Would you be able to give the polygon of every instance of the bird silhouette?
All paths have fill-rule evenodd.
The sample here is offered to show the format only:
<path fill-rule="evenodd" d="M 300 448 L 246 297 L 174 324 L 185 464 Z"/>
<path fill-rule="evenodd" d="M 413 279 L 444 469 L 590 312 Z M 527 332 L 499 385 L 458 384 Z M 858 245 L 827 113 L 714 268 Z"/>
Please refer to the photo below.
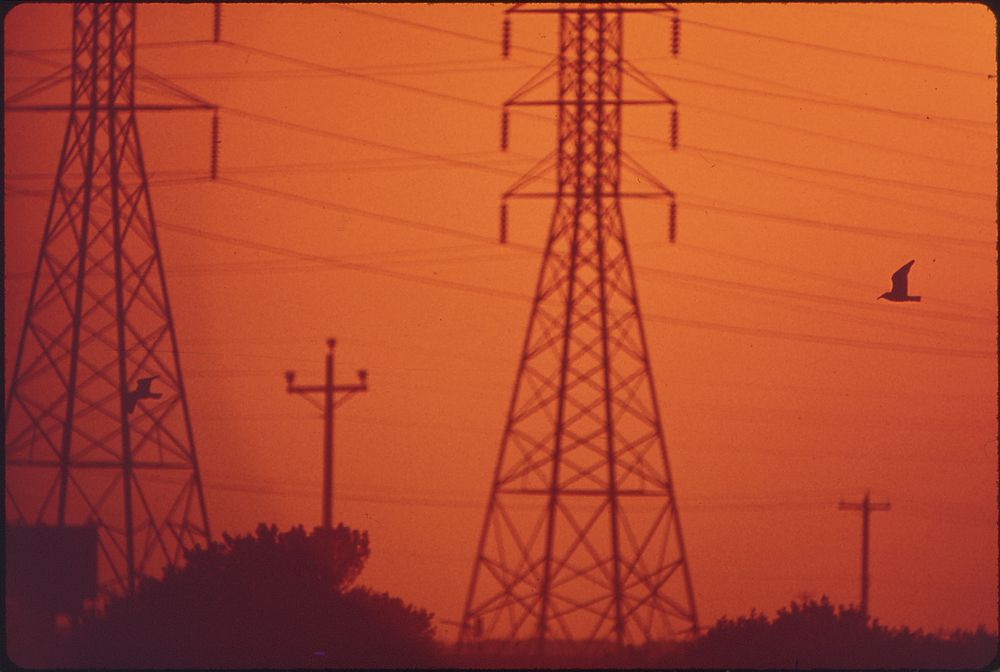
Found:
<path fill-rule="evenodd" d="M 139 399 L 158 399 L 162 397 L 162 393 L 155 393 L 151 392 L 150 387 L 152 382 L 157 376 L 139 379 L 138 378 L 136 390 L 127 392 L 125 398 L 128 413 L 132 413 Z"/>
<path fill-rule="evenodd" d="M 897 270 L 891 277 L 892 287 L 891 291 L 881 294 L 877 299 L 885 299 L 896 302 L 917 302 L 921 301 L 921 296 L 912 296 L 908 295 L 908 273 L 915 260 L 911 260 Z"/>

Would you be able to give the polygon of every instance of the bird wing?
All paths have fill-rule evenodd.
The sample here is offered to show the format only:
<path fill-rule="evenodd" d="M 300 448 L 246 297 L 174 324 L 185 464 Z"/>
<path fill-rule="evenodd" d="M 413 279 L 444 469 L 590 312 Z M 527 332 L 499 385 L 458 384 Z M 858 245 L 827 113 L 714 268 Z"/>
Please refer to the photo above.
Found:
<path fill-rule="evenodd" d="M 897 270 L 892 276 L 892 293 L 895 295 L 907 296 L 908 286 L 908 273 L 915 260 L 910 260 L 910 261 Z"/>
<path fill-rule="evenodd" d="M 156 376 L 138 379 L 137 384 L 136 393 L 140 395 L 150 393 L 150 389 L 152 381 L 158 377 Z"/>

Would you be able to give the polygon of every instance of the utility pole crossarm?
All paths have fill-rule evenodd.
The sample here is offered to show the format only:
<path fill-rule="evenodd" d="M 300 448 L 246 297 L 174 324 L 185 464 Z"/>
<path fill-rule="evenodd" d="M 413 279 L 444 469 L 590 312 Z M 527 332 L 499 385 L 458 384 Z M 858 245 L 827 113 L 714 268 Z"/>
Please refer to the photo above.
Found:
<path fill-rule="evenodd" d="M 288 384 L 286 391 L 290 393 L 299 393 L 303 394 L 314 393 L 323 393 L 328 389 L 323 385 L 306 385 L 308 386 Z M 334 392 L 343 392 L 354 393 L 367 391 L 367 382 L 354 385 L 336 385 L 332 388 Z M 364 380 L 364 378 L 367 374 L 364 370 L 360 370 L 358 373 L 360 379 Z M 294 372 L 288 372 L 286 376 L 290 373 L 294 374 Z"/>
<path fill-rule="evenodd" d="M 865 511 L 864 503 L 850 503 L 841 501 L 838 508 L 841 510 L 848 510 Z M 869 503 L 867 509 L 870 511 L 886 511 L 891 510 L 891 503 L 885 502 L 887 503 Z"/>

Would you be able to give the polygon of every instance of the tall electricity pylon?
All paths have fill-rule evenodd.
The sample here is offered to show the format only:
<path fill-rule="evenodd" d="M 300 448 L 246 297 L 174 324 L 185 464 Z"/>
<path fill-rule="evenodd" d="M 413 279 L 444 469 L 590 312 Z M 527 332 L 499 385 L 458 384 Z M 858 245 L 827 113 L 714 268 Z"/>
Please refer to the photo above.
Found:
<path fill-rule="evenodd" d="M 668 5 L 626 8 L 610 4 L 561 5 L 555 8 L 525 3 L 508 9 L 507 13 L 555 13 L 559 22 L 559 56 L 505 103 L 501 144 L 507 146 L 509 106 L 551 104 L 558 107 L 557 148 L 552 158 L 556 191 L 529 191 L 525 188 L 545 178 L 547 158 L 505 193 L 501 212 L 501 242 L 506 240 L 506 198 L 554 196 L 554 210 L 462 619 L 460 642 L 479 646 L 524 647 L 540 653 L 557 643 L 629 645 L 677 639 L 698 632 L 696 608 L 620 204 L 621 197 L 666 197 L 670 206 L 670 239 L 673 235 L 674 194 L 622 152 L 621 107 L 632 104 L 666 104 L 676 133 L 676 102 L 624 58 L 622 40 L 625 13 L 662 14 L 674 24 L 673 52 L 677 54 L 677 11 Z M 623 168 L 638 172 L 652 191 L 638 192 L 621 190 Z M 556 97 L 529 99 L 529 94 L 554 79 Z M 643 90 L 641 96 L 625 98 L 622 82 L 627 79 Z M 504 54 L 509 53 L 509 16 L 504 22 Z"/>
<path fill-rule="evenodd" d="M 99 530 L 99 576 L 106 592 L 133 592 L 139 576 L 156 573 L 181 559 L 184 549 L 209 540 L 210 533 L 175 334 L 136 121 L 135 66 L 136 7 L 131 3 L 76 3 L 73 7 L 71 94 L 66 132 L 5 407 L 5 484 L 8 522 L 57 525 L 96 524 Z M 19 106 L 23 110 L 53 110 L 58 106 Z"/>

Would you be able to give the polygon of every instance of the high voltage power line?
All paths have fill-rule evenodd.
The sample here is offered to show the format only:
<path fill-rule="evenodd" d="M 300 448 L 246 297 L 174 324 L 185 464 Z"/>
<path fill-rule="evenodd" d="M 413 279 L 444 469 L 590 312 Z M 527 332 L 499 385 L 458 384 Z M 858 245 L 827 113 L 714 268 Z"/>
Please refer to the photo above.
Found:
<path fill-rule="evenodd" d="M 959 214 L 951 210 L 936 208 L 908 201 L 832 184 L 798 176 L 758 167 L 752 168 L 743 163 L 726 158 L 716 158 L 715 162 L 722 165 L 744 170 L 752 170 L 757 175 L 763 175 L 814 186 L 823 190 L 849 194 L 864 199 L 887 203 L 902 208 L 919 212 L 938 215 L 950 221 L 961 221 L 982 226 L 991 226 L 992 222 L 983 217 Z M 762 161 L 754 159 L 746 160 L 780 165 L 780 162 Z M 695 147 L 691 147 L 691 152 L 696 154 L 700 151 Z M 712 154 L 717 153 L 710 150 L 706 153 Z M 725 155 L 722 151 L 716 154 Z"/>
<path fill-rule="evenodd" d="M 254 174 L 308 172 L 330 172 L 368 170 L 399 170 L 422 169 L 428 166 L 442 163 L 453 165 L 452 161 L 470 160 L 477 156 L 497 154 L 496 150 L 420 156 L 409 159 L 391 158 L 358 160 L 333 163 L 303 162 L 270 165 L 226 166 L 226 174 Z M 994 201 L 995 194 L 898 179 L 774 159 L 738 152 L 685 143 L 678 149 L 693 155 L 705 154 L 736 158 L 764 164 L 866 182 L 872 182 L 904 188 Z M 237 108 L 225 107 L 226 111 L 262 122 L 283 126 L 293 130 L 318 134 L 340 140 L 352 139 L 357 144 L 371 144 L 367 140 L 347 134 L 336 133 L 244 111 Z M 205 174 L 205 169 L 186 168 L 182 169 L 162 169 L 150 172 L 150 179 L 155 182 L 166 176 L 196 176 Z M 535 160 L 531 156 L 522 155 L 493 159 L 479 159 L 480 166 L 517 164 Z M 8 173 L 3 177 L 15 180 L 52 179 L 49 172 L 31 173 Z M 395 151 L 409 151 L 397 146 L 383 145 L 379 147 Z M 855 194 L 877 198 L 882 197 L 866 192 L 851 190 Z M 642 140 L 655 140 L 644 136 L 633 136 Z M 814 183 L 818 186 L 829 186 L 822 183 Z"/>
<path fill-rule="evenodd" d="M 341 69 L 305 61 L 291 57 L 264 50 L 259 50 L 255 48 L 230 42 L 224 44 L 237 48 L 254 51 L 271 56 L 281 58 L 286 58 L 290 60 L 298 60 L 308 64 L 311 68 L 320 68 L 326 70 L 335 70 L 340 74 L 344 74 L 348 76 L 359 74 L 345 71 Z M 461 159 L 452 161 L 441 155 L 430 155 L 418 152 L 411 152 L 412 155 L 419 156 L 426 159 L 437 160 L 443 160 L 450 163 L 463 165 L 463 167 L 474 167 L 468 162 L 463 162 L 459 163 Z M 308 129 L 302 125 L 271 118 L 266 121 L 278 123 L 297 130 L 310 130 L 314 132 L 319 131 L 319 129 Z M 255 118 L 259 121 L 265 121 L 265 115 L 256 115 L 231 108 L 227 108 L 229 111 L 239 115 Z M 898 182 L 911 186 L 933 190 L 939 190 L 937 189 L 948 190 L 945 188 L 938 188 L 933 185 L 917 185 L 910 183 L 904 183 L 900 181 L 885 180 L 892 182 Z M 145 46 L 175 46 L 173 45 L 182 46 L 181 43 L 162 43 L 154 44 L 152 43 Z M 330 132 L 322 132 L 326 135 L 340 139 L 348 139 L 342 134 L 338 134 Z M 231 186 L 239 186 L 243 188 L 248 188 L 265 189 L 245 184 L 240 184 L 230 181 Z M 403 87 L 425 93 L 435 94 L 434 92 L 416 87 Z M 961 190 L 953 190 L 959 193 L 966 193 L 971 195 L 986 196 L 986 194 L 981 194 L 977 192 L 964 192 Z M 751 157 L 740 155 L 753 160 L 767 162 L 770 160 L 759 157 Z M 373 143 L 366 141 L 361 141 L 365 144 L 388 148 L 388 146 L 377 143 Z M 205 44 L 205 41 L 190 41 L 183 43 L 184 45 L 197 44 Z M 491 107 L 487 104 L 476 101 L 463 100 L 460 102 L 470 102 L 481 106 L 485 105 Z M 382 80 L 371 80 L 376 82 L 394 86 L 396 83 L 386 82 Z M 795 164 L 789 164 L 797 168 L 810 169 L 810 167 L 803 166 Z M 299 197 L 289 194 L 284 194 L 283 197 L 290 197 L 298 199 L 306 197 Z M 268 190 L 272 195 L 276 195 L 275 190 Z M 325 207 L 330 205 L 328 202 L 320 204 Z M 833 173 L 838 172 L 826 169 L 824 172 L 829 172 Z M 361 12 L 364 10 L 355 10 L 352 8 L 344 8 Z M 712 150 L 702 149 L 701 151 L 718 151 Z M 856 177 L 860 177 L 871 178 L 871 176 L 859 176 Z M 370 14 L 378 16 L 370 12 L 362 12 Z M 955 242 L 954 238 L 948 242 Z M 960 242 L 973 242 L 963 240 Z M 12 52 L 15 53 L 27 53 L 25 52 Z M 410 24 L 415 22 L 406 22 Z M 452 33 L 457 31 L 448 31 Z M 398 150 L 401 148 L 392 148 Z M 710 206 L 701 206 L 705 208 Z M 741 211 L 745 215 L 745 211 Z M 774 162 L 777 163 L 784 163 L 782 162 Z M 753 213 L 756 214 L 763 214 L 761 213 Z M 823 169 L 817 169 L 822 171 Z M 849 173 L 844 173 L 848 175 Z"/>
<path fill-rule="evenodd" d="M 840 491 L 830 490 L 826 496 L 809 493 L 813 498 L 802 498 L 800 493 L 793 491 L 791 495 L 775 493 L 783 498 L 781 502 L 768 502 L 750 497 L 738 498 L 729 497 L 723 498 L 684 500 L 684 511 L 699 512 L 724 511 L 728 514 L 741 512 L 750 513 L 786 510 L 786 502 L 792 509 L 805 510 L 830 511 L 830 504 Z M 208 475 L 205 480 L 206 487 L 212 490 L 300 498 L 313 500 L 320 489 L 320 483 L 305 480 L 297 481 Z M 398 506 L 425 506 L 439 508 L 456 508 L 481 509 L 482 499 L 469 492 L 465 497 L 416 496 L 404 496 L 380 493 L 370 494 L 370 489 L 355 489 L 337 495 L 339 500 L 356 503 L 379 504 Z M 926 519 L 941 518 L 966 520 L 975 524 L 995 528 L 995 521 L 969 516 L 964 505 L 957 505 L 962 510 L 949 512 L 941 508 L 941 502 L 935 500 L 927 502 L 896 497 L 907 506 L 917 506 L 920 511 L 903 508 L 898 509 L 899 513 Z M 169 477 L 149 478 L 164 483 L 174 483 Z"/>
<path fill-rule="evenodd" d="M 512 258 L 512 253 L 431 257 L 423 259 L 401 259 L 392 257 L 416 254 L 417 250 L 400 250 L 395 253 L 344 256 L 336 258 L 302 252 L 238 237 L 211 233 L 193 228 L 159 222 L 163 228 L 213 241 L 283 256 L 308 265 L 293 266 L 273 261 L 258 262 L 253 268 L 283 272 L 288 271 L 309 270 L 317 266 L 337 268 L 380 275 L 391 279 L 407 281 L 526 303 L 528 296 L 496 288 L 403 272 L 385 267 L 396 263 L 418 265 L 428 263 L 432 264 L 465 263 L 487 260 L 504 260 Z M 383 213 L 377 213 L 363 209 L 225 177 L 212 181 L 205 177 L 189 176 L 184 170 L 163 171 L 164 175 L 173 174 L 173 178 L 166 177 L 156 184 L 189 184 L 213 181 L 219 184 L 308 206 L 343 212 L 356 216 L 379 220 L 414 229 L 478 242 L 463 246 L 424 248 L 427 254 L 442 254 L 449 250 L 470 250 L 483 248 L 492 243 L 493 238 Z M 858 339 L 743 326 L 678 318 L 655 314 L 646 316 L 647 320 L 699 329 L 797 341 L 895 352 L 975 358 L 995 358 L 995 351 L 916 345 L 904 345 L 890 342 L 864 341 Z M 405 154 L 410 157 L 409 163 L 391 159 L 381 163 L 371 162 L 366 167 L 405 170 L 423 166 L 427 163 L 479 170 L 487 170 L 495 174 L 521 174 L 503 168 L 503 164 L 471 159 L 468 154 L 456 155 L 426 153 L 325 130 L 230 107 L 223 107 L 224 113 L 329 138 Z M 846 299 L 781 288 L 761 286 L 739 281 L 733 281 L 649 268 L 642 269 L 663 279 L 692 286 L 700 291 L 723 292 L 746 292 L 773 297 L 760 300 L 784 307 L 789 305 L 773 299 L 814 302 L 856 308 L 873 308 Z M 774 219 L 816 228 L 901 239 L 910 238 L 958 246 L 987 246 L 988 242 L 967 238 L 929 234 L 911 234 L 872 227 L 852 226 L 788 216 L 781 213 L 770 213 L 744 209 L 736 205 L 728 209 L 715 203 L 703 204 L 698 208 L 731 214 L 740 214 Z M 324 76 L 331 75 L 357 78 L 446 100 L 495 109 L 494 105 L 450 95 L 420 87 L 399 84 L 380 79 L 377 75 L 442 74 L 441 70 L 431 72 L 415 70 L 403 71 L 358 69 L 350 70 L 311 63 L 310 70 L 296 71 L 297 75 L 320 71 Z M 363 502 L 410 506 L 479 507 L 482 503 L 468 504 L 458 500 L 441 501 L 430 498 L 410 497 L 388 498 L 370 495 L 344 498 Z M 410 422 L 404 420 L 386 421 L 376 418 L 353 416 L 346 421 L 412 428 L 439 428 L 480 434 L 486 429 L 444 423 Z M 806 170 L 855 179 L 866 179 L 863 175 L 816 167 L 812 167 L 731 152 L 736 158 L 780 165 L 787 168 Z M 818 508 L 825 505 L 815 502 L 749 503 L 736 504 L 734 509 L 742 511 L 799 508 Z M 883 182 L 905 187 L 964 196 L 989 197 L 988 194 L 890 179 L 886 178 Z M 993 324 L 994 320 L 930 309 L 923 313 L 922 317 L 955 321 Z M 214 488 L 259 494 L 293 494 L 259 486 L 246 488 L 209 478 L 208 485 Z M 233 264 L 219 264 L 209 268 L 192 265 L 185 270 L 190 273 L 209 272 L 239 272 L 249 267 Z M 801 180 L 819 187 L 833 189 L 903 205 L 904 203 L 876 195 L 807 180 Z M 889 323 L 840 312 L 819 310 L 818 312 L 853 320 L 875 326 L 888 327 Z M 914 118 L 912 113 L 855 104 L 848 102 L 839 104 L 868 112 L 873 111 Z M 906 325 L 891 325 L 895 330 L 938 336 L 949 336 L 947 332 Z M 797 413 L 798 409 L 766 408 L 742 405 L 741 409 L 751 412 L 763 410 L 768 417 L 785 413 Z M 694 511 L 726 510 L 731 504 L 718 502 L 700 505 L 696 503 L 684 503 Z M 272 56 L 276 53 L 229 41 L 225 46 L 246 52 Z M 805 99 L 766 92 L 755 92 L 784 99 L 821 104 L 834 104 L 829 101 Z M 233 168 L 228 172 L 248 174 L 265 172 L 261 167 L 248 166 L 241 168 Z M 538 248 L 515 244 L 516 254 L 538 253 Z M 691 151 L 726 155 L 722 151 L 689 146 Z M 208 372 L 217 374 L 236 373 L 251 373 L 246 369 L 217 370 Z M 938 118 L 938 120 L 956 123 L 980 123 L 973 120 L 952 118 Z M 170 43 L 152 43 L 145 46 L 177 46 Z M 923 67 L 944 67 L 912 62 L 908 64 Z M 770 173 L 788 179 L 802 179 L 778 173 Z M 344 7 L 348 10 L 377 15 L 371 12 Z M 206 44 L 208 41 L 192 41 L 184 44 Z M 729 163 L 737 168 L 748 170 L 744 165 Z M 481 69 L 462 69 L 462 72 L 483 71 Z M 357 260 L 361 258 L 380 263 L 367 263 Z M 966 424 L 958 418 L 951 420 L 957 424 Z M 923 419 L 927 423 L 934 425 L 935 419 Z M 722 87 L 747 92 L 740 87 Z M 295 164 L 286 164 L 286 169 L 294 168 Z M 295 489 L 294 495 L 299 497 L 300 489 Z M 687 80 L 691 83 L 704 84 L 696 80 Z M 281 56 L 281 58 L 300 60 L 293 57 Z M 783 421 L 779 418 L 771 418 L 776 422 Z M 545 118 L 533 114 L 536 119 Z M 261 360 L 266 356 L 256 355 Z M 308 164 L 297 164 L 300 168 Z M 363 167 L 355 163 L 356 169 Z M 155 476 L 149 480 L 160 480 Z M 221 416 L 207 416 L 214 419 Z M 868 57 L 872 54 L 859 54 Z M 444 29 L 449 33 L 457 32 Z M 21 193 L 30 193 L 21 189 Z M 858 287 L 864 283 L 855 283 Z"/>
<path fill-rule="evenodd" d="M 966 118 L 935 114 L 933 115 L 834 99 L 786 94 L 764 90 L 706 81 L 675 75 L 648 71 L 649 75 L 662 80 L 687 83 L 703 87 L 761 96 L 782 100 L 786 100 L 820 106 L 845 108 L 863 112 L 881 114 L 914 121 L 947 122 L 947 127 L 969 133 L 973 133 L 986 137 L 993 137 L 985 132 L 974 132 L 962 124 L 990 127 L 994 123 Z"/>
<path fill-rule="evenodd" d="M 347 206 L 328 200 L 304 196 L 268 187 L 264 187 L 226 178 L 219 178 L 216 182 L 324 209 L 332 209 L 367 218 L 372 218 L 389 223 L 475 241 L 482 244 L 495 242 L 491 237 L 442 226 L 423 223 L 412 219 L 373 212 L 369 210 Z M 723 280 L 690 274 L 685 274 L 648 267 L 636 266 L 640 270 L 683 281 L 719 286 L 810 301 L 817 301 L 856 308 L 870 309 L 874 307 L 844 299 L 779 288 L 771 288 L 743 282 Z M 334 259 L 317 255 L 305 255 L 313 262 L 372 272 L 380 272 L 385 275 L 407 275 L 397 271 L 358 264 L 343 258 Z M 955 321 L 973 321 L 985 324 L 993 322 L 991 318 L 978 318 L 968 315 L 931 310 L 922 312 L 922 316 Z M 252 242 L 218 234 L 212 234 L 195 229 L 161 222 L 162 227 L 227 242 L 240 240 L 246 245 Z M 493 295 L 504 295 L 508 298 L 528 298 L 516 294 L 466 284 L 465 289 Z M 413 278 L 418 277 L 424 282 L 440 286 L 455 285 L 450 281 L 420 276 L 409 276 Z M 540 249 L 527 245 L 511 245 L 521 251 L 537 253 Z M 274 248 L 270 251 L 280 250 L 279 254 L 297 254 L 284 248 Z M 700 206 L 727 211 L 731 210 L 723 207 Z M 744 212 L 769 217 L 768 213 Z M 823 223 L 811 222 L 823 227 Z"/>
<path fill-rule="evenodd" d="M 265 50 L 229 41 L 221 41 L 221 45 L 250 51 L 281 60 L 292 61 L 309 66 L 309 68 L 340 75 L 357 77 L 383 85 L 398 88 L 439 98 L 443 96 L 452 102 L 458 102 L 486 109 L 496 110 L 496 105 L 482 101 L 438 92 L 422 87 L 407 85 L 385 80 L 358 72 L 314 62 L 269 50 Z M 867 109 L 898 115 L 917 120 L 926 120 L 927 115 L 871 106 L 861 106 Z M 912 154 L 916 153 L 854 140 L 855 144 L 867 145 L 884 150 Z M 764 95 L 775 95 L 779 97 L 785 95 L 761 90 L 745 89 L 738 87 L 727 87 L 745 91 L 750 91 Z M 516 110 L 522 116 L 549 121 L 546 117 Z M 709 86 L 727 86 L 689 79 L 685 80 Z M 808 132 L 806 129 L 771 123 L 774 125 L 793 129 L 797 131 Z M 739 115 L 733 115 L 757 123 L 768 123 L 763 121 Z M 833 135 L 831 139 L 852 141 L 852 139 Z M 701 109 L 723 113 L 724 112 L 694 105 L 694 109 Z M 974 120 L 960 120 L 967 122 L 991 125 L 991 122 L 978 122 Z M 825 102 L 819 99 L 801 99 L 819 103 Z M 924 158 L 939 160 L 938 158 L 915 154 Z M 652 138 L 638 136 L 629 136 L 648 140 Z M 969 165 L 959 162 L 954 162 L 963 166 Z M 657 138 L 656 141 L 662 144 L 663 140 Z M 836 101 L 835 104 L 850 104 Z M 813 132 L 814 135 L 826 135 Z M 25 52 L 13 52 L 20 54 Z"/>
<path fill-rule="evenodd" d="M 979 198 L 985 200 L 995 200 L 995 193 L 991 193 L 946 187 L 921 182 L 917 182 L 811 165 L 793 162 L 784 161 L 726 150 L 705 147 L 686 143 L 680 147 L 681 151 L 688 151 L 694 153 L 705 153 L 718 156 L 724 156 L 815 173 L 830 175 L 837 177 L 867 182 L 875 182 L 892 186 L 924 191 Z"/>
<path fill-rule="evenodd" d="M 169 224 L 160 221 L 162 227 L 209 239 L 244 247 L 312 260 L 356 270 L 494 297 L 526 302 L 530 296 L 507 291 L 459 282 L 421 276 L 350 262 L 345 262 L 320 255 L 299 252 L 285 248 L 220 234 L 213 234 L 189 227 Z M 995 351 L 916 346 L 824 336 L 723 324 L 648 314 L 648 319 L 683 326 L 750 335 L 765 336 L 805 342 L 832 344 L 871 349 L 930 354 L 988 358 L 995 357 Z"/>
<path fill-rule="evenodd" d="M 347 77 L 355 78 L 392 88 L 396 88 L 453 102 L 495 111 L 497 105 L 470 98 L 437 91 L 423 87 L 396 82 L 360 72 L 321 63 L 270 50 L 259 48 L 233 41 L 223 41 L 219 43 L 231 48 L 309 67 Z M 778 98 L 838 107 L 846 106 L 861 111 L 882 113 L 921 122 L 936 120 L 990 126 L 992 122 L 963 118 L 940 116 L 933 116 L 920 113 L 903 111 L 863 104 L 788 95 L 771 91 L 726 85 L 669 75 L 671 79 L 717 88 L 726 89 Z M 966 130 L 949 125 L 943 127 L 955 130 Z"/>
<path fill-rule="evenodd" d="M 301 131 L 347 141 L 375 146 L 380 148 L 436 160 L 440 160 L 470 168 L 481 169 L 488 168 L 480 163 L 451 159 L 445 156 L 418 152 L 383 143 L 362 140 L 355 137 L 274 118 L 234 108 L 224 108 L 235 114 Z M 951 189 L 929 185 L 875 177 L 868 175 L 853 175 L 854 177 L 885 182 L 905 186 L 923 189 L 953 192 L 964 195 L 991 196 L 983 193 Z M 804 166 L 733 153 L 731 154 L 753 160 L 845 176 L 852 176 L 850 172 Z M 499 169 L 491 172 L 514 174 L 517 172 Z M 943 237 L 937 237 L 940 242 L 949 242 Z M 720 153 L 724 152 L 706 149 L 705 151 Z M 865 227 L 852 227 L 857 230 Z M 804 221 L 796 218 L 799 222 Z"/>
<path fill-rule="evenodd" d="M 686 19 L 685 23 L 701 27 L 730 33 L 822 51 L 900 65 L 908 66 L 980 78 L 984 81 L 988 81 L 988 73 L 907 59 L 849 49 L 800 40 L 735 28 L 698 20 Z"/>
<path fill-rule="evenodd" d="M 883 62 L 920 68 L 926 68 L 959 74 L 979 76 L 986 80 L 987 73 L 901 58 L 821 44 L 802 40 L 797 40 L 733 28 L 714 23 L 686 18 L 685 23 L 702 27 L 740 34 L 766 40 L 780 42 L 802 47 L 846 55 L 878 60 Z M 396 17 L 392 17 L 375 12 L 342 5 L 330 5 L 331 8 L 347 10 L 381 20 L 448 35 L 459 38 L 489 44 L 495 47 L 497 41 L 486 37 Z M 520 50 L 551 57 L 555 54 L 550 51 L 524 47 L 515 47 Z"/>

